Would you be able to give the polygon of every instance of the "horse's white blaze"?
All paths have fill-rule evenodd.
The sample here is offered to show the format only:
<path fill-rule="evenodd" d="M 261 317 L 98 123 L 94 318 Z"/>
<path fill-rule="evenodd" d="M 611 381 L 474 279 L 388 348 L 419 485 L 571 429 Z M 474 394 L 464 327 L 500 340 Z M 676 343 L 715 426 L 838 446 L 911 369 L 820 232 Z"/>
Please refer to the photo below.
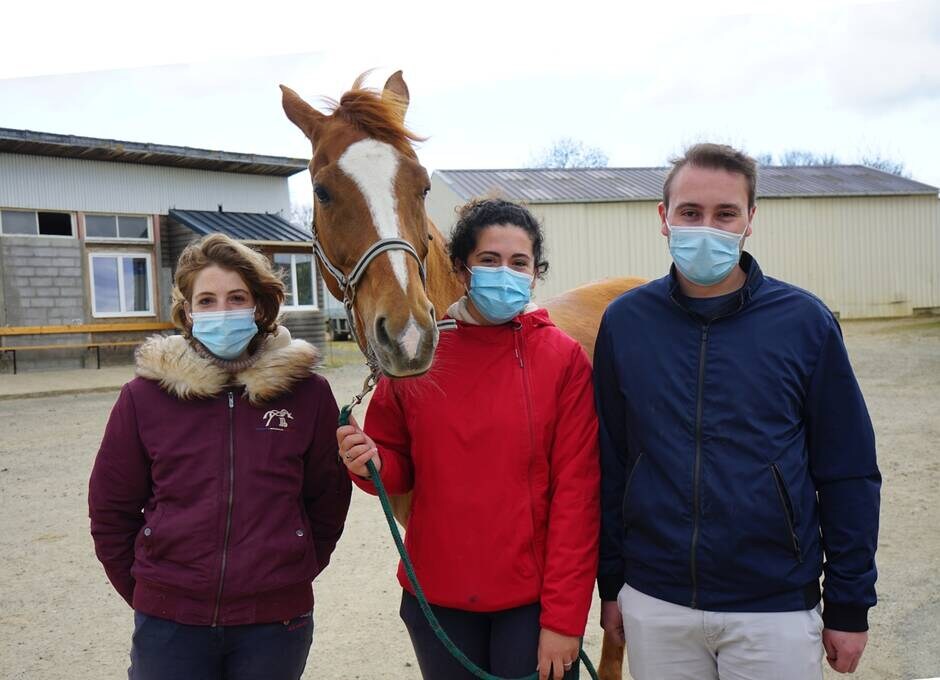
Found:
<path fill-rule="evenodd" d="M 404 330 L 399 337 L 399 343 L 409 360 L 413 360 L 417 354 L 422 334 L 415 321 L 413 315 L 409 315 L 409 320 Z"/>
<path fill-rule="evenodd" d="M 398 167 L 397 154 L 391 145 L 371 139 L 364 139 L 349 146 L 339 159 L 338 164 L 341 170 L 355 182 L 366 201 L 380 238 L 401 238 L 394 187 Z M 386 253 L 390 260 L 393 271 L 404 292 L 407 287 L 407 272 L 404 253 L 400 251 L 391 251 Z"/>

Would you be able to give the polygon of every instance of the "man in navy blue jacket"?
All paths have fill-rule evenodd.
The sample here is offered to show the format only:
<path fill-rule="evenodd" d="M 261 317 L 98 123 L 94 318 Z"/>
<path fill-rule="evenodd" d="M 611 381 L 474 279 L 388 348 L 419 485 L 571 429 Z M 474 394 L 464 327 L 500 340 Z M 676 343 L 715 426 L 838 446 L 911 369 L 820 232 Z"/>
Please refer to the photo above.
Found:
<path fill-rule="evenodd" d="M 659 212 L 674 264 L 667 276 L 624 294 L 608 307 L 599 330 L 594 361 L 602 462 L 602 539 L 598 581 L 602 604 L 602 625 L 609 634 L 626 638 L 630 670 L 635 680 L 714 679 L 822 679 L 822 651 L 835 671 L 854 672 L 867 640 L 867 610 L 874 605 L 880 484 L 872 425 L 846 352 L 838 323 L 826 306 L 810 293 L 764 275 L 743 246 L 755 213 L 756 163 L 728 146 L 700 143 L 675 160 L 665 182 Z"/>

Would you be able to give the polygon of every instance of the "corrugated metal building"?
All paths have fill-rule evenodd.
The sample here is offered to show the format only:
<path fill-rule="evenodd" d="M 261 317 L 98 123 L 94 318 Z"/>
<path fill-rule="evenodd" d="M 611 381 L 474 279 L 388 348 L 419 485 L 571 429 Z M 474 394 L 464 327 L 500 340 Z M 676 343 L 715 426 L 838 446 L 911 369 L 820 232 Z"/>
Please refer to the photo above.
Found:
<path fill-rule="evenodd" d="M 940 202 L 937 188 L 862 166 L 764 167 L 758 178 L 758 207 L 747 249 L 755 255 L 766 273 L 812 291 L 843 318 L 903 316 L 925 310 L 940 311 Z M 550 266 L 548 277 L 536 290 L 544 298 L 593 280 L 611 276 L 661 277 L 671 262 L 656 210 L 667 168 L 599 168 L 581 169 L 435 170 L 427 206 L 430 216 L 446 234 L 456 221 L 455 209 L 473 197 L 496 196 L 527 203 L 544 225 Z"/>
<path fill-rule="evenodd" d="M 0 128 L 0 328 L 50 328 L 65 325 L 105 325 L 126 322 L 167 321 L 175 262 L 185 244 L 203 234 L 220 231 L 260 249 L 284 270 L 288 286 L 287 323 L 297 335 L 322 343 L 323 332 L 309 232 L 293 227 L 282 216 L 290 212 L 288 177 L 307 168 L 306 160 L 102 139 Z M 57 349 L 52 352 L 26 352 L 21 366 L 80 366 L 89 356 Z M 29 335 L 13 338 L 1 337 L 4 346 L 87 342 L 99 333 L 70 336 Z M 124 361 L 129 351 L 114 350 Z"/>

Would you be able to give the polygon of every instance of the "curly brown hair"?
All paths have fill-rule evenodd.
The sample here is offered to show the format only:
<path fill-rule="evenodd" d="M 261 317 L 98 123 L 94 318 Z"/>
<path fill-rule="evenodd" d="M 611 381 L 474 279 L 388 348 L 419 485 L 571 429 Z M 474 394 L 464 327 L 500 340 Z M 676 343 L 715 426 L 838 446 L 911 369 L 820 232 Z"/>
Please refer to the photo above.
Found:
<path fill-rule="evenodd" d="M 466 263 L 471 253 L 476 249 L 479 235 L 485 228 L 495 225 L 510 225 L 518 227 L 527 233 L 532 242 L 535 273 L 538 278 L 542 279 L 550 266 L 544 258 L 544 236 L 541 225 L 525 206 L 499 198 L 472 199 L 459 209 L 458 220 L 453 228 L 448 246 L 450 258 L 455 271 Z"/>
<path fill-rule="evenodd" d="M 183 336 L 189 338 L 191 334 L 191 325 L 187 318 L 184 306 L 186 302 L 191 302 L 195 280 L 199 272 L 212 265 L 235 272 L 244 280 L 255 300 L 258 330 L 265 335 L 275 331 L 280 317 L 280 308 L 285 298 L 285 285 L 267 257 L 223 234 L 210 234 L 188 245 L 181 254 L 177 264 L 172 295 L 171 320 Z"/>

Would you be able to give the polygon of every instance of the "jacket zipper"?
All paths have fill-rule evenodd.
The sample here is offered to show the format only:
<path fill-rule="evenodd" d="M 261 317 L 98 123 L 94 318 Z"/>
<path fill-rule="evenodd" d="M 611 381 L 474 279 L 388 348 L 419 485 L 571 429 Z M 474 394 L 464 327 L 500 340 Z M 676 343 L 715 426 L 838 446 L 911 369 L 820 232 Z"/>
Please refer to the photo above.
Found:
<path fill-rule="evenodd" d="M 536 449 L 532 420 L 532 409 L 527 372 L 523 356 L 522 343 L 522 324 L 517 322 L 513 327 L 514 349 L 517 360 L 522 371 L 523 387 L 525 398 L 527 422 L 530 441 L 530 447 L 534 457 Z M 543 572 L 543 567 L 542 560 L 536 552 L 535 547 L 533 542 L 532 546 L 533 556 L 539 572 Z M 533 528 L 535 523 L 533 517 Z"/>
<path fill-rule="evenodd" d="M 697 608 L 697 585 L 696 552 L 699 533 L 700 513 L 700 488 L 701 448 L 703 405 L 704 375 L 708 331 L 709 327 L 706 323 L 702 328 L 700 348 L 698 386 L 696 413 L 696 430 L 695 453 L 693 476 L 693 531 L 690 548 L 690 568 L 692 588 L 691 608 Z"/>
<path fill-rule="evenodd" d="M 799 541 L 795 531 L 792 504 L 787 494 L 786 494 L 782 476 L 776 464 L 771 464 L 771 468 L 775 483 L 776 488 L 782 507 L 787 524 L 795 556 L 801 564 L 803 561 Z"/>
<path fill-rule="evenodd" d="M 230 534 L 232 518 L 234 483 L 234 399 L 233 392 L 228 391 L 228 400 L 229 440 L 229 486 L 226 523 L 222 551 L 222 556 L 218 590 L 211 626 L 215 627 L 217 624 L 220 607 L 227 561 L 227 550 Z"/>

